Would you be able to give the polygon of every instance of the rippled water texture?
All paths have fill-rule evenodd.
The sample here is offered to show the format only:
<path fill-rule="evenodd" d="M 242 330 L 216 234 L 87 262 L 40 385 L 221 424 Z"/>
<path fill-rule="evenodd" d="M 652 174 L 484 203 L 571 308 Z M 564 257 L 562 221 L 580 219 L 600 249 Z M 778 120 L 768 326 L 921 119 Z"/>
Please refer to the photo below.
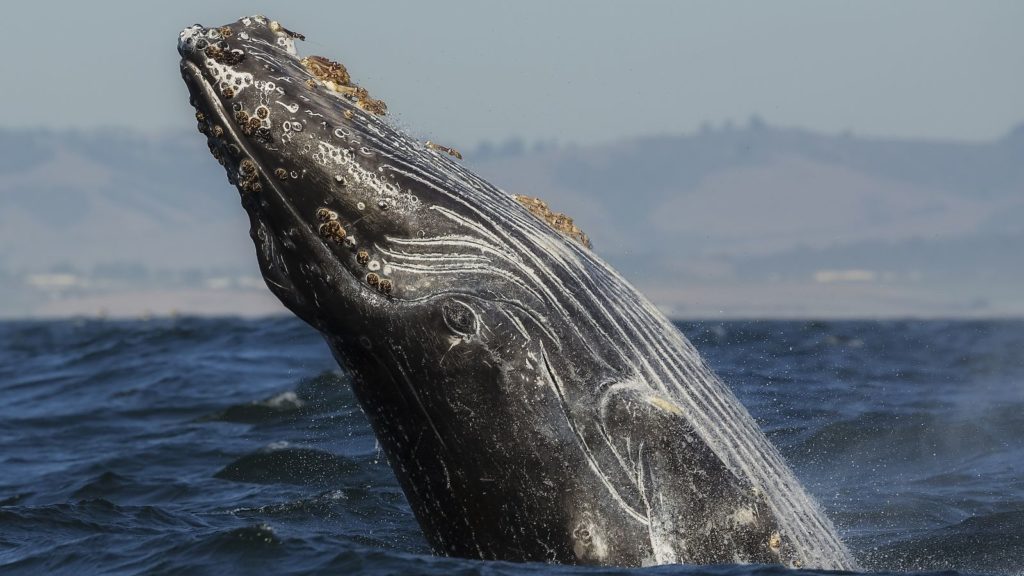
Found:
<path fill-rule="evenodd" d="M 0 573 L 248 573 L 611 574 L 624 571 L 482 562 L 432 557 L 344 379 L 319 336 L 295 319 L 180 319 L 143 322 L 25 322 L 0 324 Z M 907 322 L 826 322 L 686 323 L 680 325 L 784 452 L 804 483 L 822 502 L 864 567 L 873 571 L 950 570 L 972 573 L 1021 574 L 1024 569 L 1024 322 Z M 778 567 L 674 567 L 631 572 L 658 574 L 762 575 L 789 572 Z"/>

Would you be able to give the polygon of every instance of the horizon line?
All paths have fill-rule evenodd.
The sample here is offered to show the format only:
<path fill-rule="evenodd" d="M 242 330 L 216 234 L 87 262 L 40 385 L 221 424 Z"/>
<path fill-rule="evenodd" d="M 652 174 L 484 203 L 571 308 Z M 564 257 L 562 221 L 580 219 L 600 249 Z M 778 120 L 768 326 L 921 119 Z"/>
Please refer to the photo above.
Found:
<path fill-rule="evenodd" d="M 827 137 L 848 138 L 866 141 L 878 141 L 912 143 L 938 143 L 971 145 L 999 143 L 1024 134 L 1024 117 L 1008 126 L 1001 134 L 986 138 L 920 136 L 885 134 L 858 131 L 851 127 L 836 131 L 797 125 L 776 124 L 766 120 L 758 114 L 752 114 L 742 121 L 735 121 L 730 118 L 717 121 L 704 121 L 691 130 L 639 132 L 634 134 L 626 134 L 610 139 L 599 139 L 581 142 L 570 139 L 562 140 L 540 137 L 532 138 L 515 133 L 479 139 L 472 144 L 461 143 L 462 147 L 472 149 L 490 145 L 501 145 L 516 141 L 529 146 L 538 144 L 553 145 L 557 148 L 578 147 L 598 147 L 617 143 L 667 137 L 698 137 L 710 134 L 721 134 L 751 132 L 766 130 L 801 133 Z M 121 135 L 132 135 L 146 138 L 191 135 L 193 130 L 182 123 L 171 126 L 142 128 L 126 124 L 110 124 L 55 126 L 40 124 L 22 125 L 0 124 L 0 133 L 74 134 Z M 399 130 L 414 135 L 408 126 L 400 122 L 391 122 Z"/>

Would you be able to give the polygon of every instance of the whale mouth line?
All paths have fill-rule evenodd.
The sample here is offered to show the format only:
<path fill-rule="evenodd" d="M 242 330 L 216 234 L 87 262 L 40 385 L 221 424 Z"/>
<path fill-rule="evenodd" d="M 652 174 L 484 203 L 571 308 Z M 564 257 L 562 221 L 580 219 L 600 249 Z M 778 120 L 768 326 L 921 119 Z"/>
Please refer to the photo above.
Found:
<path fill-rule="evenodd" d="M 241 134 L 217 95 L 212 84 L 205 78 L 200 68 L 194 63 L 186 59 L 182 59 L 181 64 L 182 74 L 192 81 L 196 87 L 207 111 L 214 116 L 224 130 L 224 135 L 218 138 L 218 144 L 227 152 L 226 156 L 234 162 L 233 168 L 237 171 L 243 159 L 247 159 L 253 163 L 258 171 L 263 175 L 262 182 L 264 189 L 270 188 L 281 204 L 287 208 L 298 222 L 303 220 L 294 212 L 294 207 L 265 168 L 259 154 L 255 152 L 245 137 Z M 253 203 L 252 209 L 253 217 L 259 219 L 260 213 L 264 211 L 258 207 L 258 203 Z M 238 147 L 238 158 L 232 158 L 229 148 L 232 144 Z"/>
<path fill-rule="evenodd" d="M 258 169 L 266 176 L 266 172 L 259 159 L 245 139 L 240 134 L 214 90 L 212 84 L 206 79 L 198 66 L 187 59 L 182 59 L 181 68 L 183 75 L 191 79 L 201 93 L 202 99 L 209 111 L 220 123 L 226 134 L 218 139 L 224 147 L 229 143 L 238 146 L 242 156 L 249 159 L 256 164 Z M 280 197 L 280 191 L 273 184 L 273 179 L 267 179 Z"/>
<path fill-rule="evenodd" d="M 263 190 L 271 189 L 277 201 L 295 222 L 304 221 L 272 177 L 270 177 L 262 163 L 259 155 L 254 152 L 250 143 L 239 133 L 238 128 L 231 119 L 210 82 L 207 81 L 199 67 L 188 59 L 181 59 L 181 69 L 183 76 L 194 84 L 206 109 L 222 126 L 225 134 L 218 139 L 221 147 L 226 148 L 233 143 L 239 150 L 238 159 L 232 158 L 236 170 L 243 159 L 249 159 L 263 175 L 262 181 L 264 185 Z M 320 264 L 340 269 L 345 267 L 340 265 L 332 266 L 335 262 L 331 250 L 322 239 L 311 233 L 314 240 L 310 245 Z M 267 221 L 265 211 L 258 202 L 246 203 L 243 197 L 243 205 L 254 221 L 259 221 L 265 226 L 271 225 Z"/>

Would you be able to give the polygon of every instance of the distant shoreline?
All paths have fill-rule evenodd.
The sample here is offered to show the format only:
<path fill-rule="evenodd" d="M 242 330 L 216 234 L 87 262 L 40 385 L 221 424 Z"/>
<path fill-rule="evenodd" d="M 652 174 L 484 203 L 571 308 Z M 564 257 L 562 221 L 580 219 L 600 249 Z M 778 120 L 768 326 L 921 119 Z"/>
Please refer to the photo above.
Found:
<path fill-rule="evenodd" d="M 1024 320 L 1024 310 L 991 308 L 973 309 L 969 307 L 952 308 L 938 305 L 913 309 L 898 307 L 903 300 L 895 297 L 895 303 L 879 305 L 879 300 L 870 297 L 858 302 L 851 300 L 846 287 L 835 286 L 805 294 L 806 307 L 797 310 L 787 303 L 793 287 L 785 287 L 786 300 L 771 286 L 750 285 L 746 290 L 728 292 L 716 286 L 689 286 L 677 291 L 653 290 L 646 293 L 672 321 L 804 321 L 877 320 L 884 321 L 917 320 L 923 321 Z M 227 290 L 196 289 L 192 290 L 146 290 L 50 300 L 23 314 L 0 314 L 0 321 L 79 320 L 139 320 L 195 317 L 204 318 L 230 317 L 250 319 L 288 317 L 293 315 L 267 290 Z M 851 304 L 837 313 L 835 302 L 845 300 Z"/>
<path fill-rule="evenodd" d="M 1024 238 L 1024 169 L 1024 124 L 993 141 L 975 143 L 885 139 L 815 133 L 752 121 L 747 125 L 581 146 L 532 145 L 515 141 L 476 149 L 463 145 L 467 166 L 505 190 L 541 195 L 551 208 L 571 216 L 593 242 L 595 251 L 672 318 L 1024 318 L 1024 269 L 1019 265 Z M 0 317 L 139 317 L 183 315 L 252 317 L 287 313 L 265 287 L 248 234 L 249 223 L 233 191 L 200 139 L 180 131 L 149 136 L 132 131 L 15 131 L 0 129 Z"/>

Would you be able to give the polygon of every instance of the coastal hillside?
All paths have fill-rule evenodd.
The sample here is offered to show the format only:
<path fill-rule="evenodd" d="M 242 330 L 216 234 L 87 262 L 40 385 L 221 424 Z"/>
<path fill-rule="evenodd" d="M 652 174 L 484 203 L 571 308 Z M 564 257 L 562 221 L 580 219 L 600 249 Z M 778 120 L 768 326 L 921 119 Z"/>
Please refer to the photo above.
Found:
<path fill-rule="evenodd" d="M 592 146 L 511 141 L 462 149 L 468 164 L 504 190 L 542 197 L 556 210 L 569 214 L 590 235 L 595 249 L 673 316 L 999 316 L 1024 312 L 1024 125 L 995 141 L 978 143 L 880 140 L 849 134 L 827 135 L 766 125 L 755 118 L 743 126 L 709 126 L 693 134 L 653 136 Z M 125 130 L 66 132 L 0 130 L 0 316 L 197 313 L 259 314 L 283 310 L 262 286 L 247 232 L 248 223 L 220 167 L 209 156 L 202 138 L 192 133 L 143 134 Z"/>

